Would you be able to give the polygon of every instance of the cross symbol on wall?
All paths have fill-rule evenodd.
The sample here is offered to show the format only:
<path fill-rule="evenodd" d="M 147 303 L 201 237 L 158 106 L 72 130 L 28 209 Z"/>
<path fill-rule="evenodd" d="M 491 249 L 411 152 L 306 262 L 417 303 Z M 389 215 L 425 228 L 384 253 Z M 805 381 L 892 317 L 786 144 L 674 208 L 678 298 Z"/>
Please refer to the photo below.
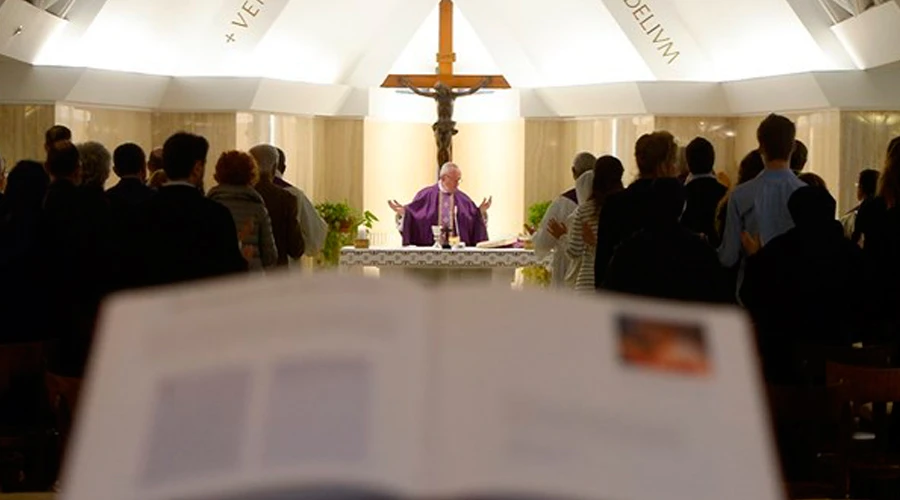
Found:
<path fill-rule="evenodd" d="M 236 41 L 234 33 L 228 33 L 230 34 L 226 34 L 226 43 L 232 43 Z"/>

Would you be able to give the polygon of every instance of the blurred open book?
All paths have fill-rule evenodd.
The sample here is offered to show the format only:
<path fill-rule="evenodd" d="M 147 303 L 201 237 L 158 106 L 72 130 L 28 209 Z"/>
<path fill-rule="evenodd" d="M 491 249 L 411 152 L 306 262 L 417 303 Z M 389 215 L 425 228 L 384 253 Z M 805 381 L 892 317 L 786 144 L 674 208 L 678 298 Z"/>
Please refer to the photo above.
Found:
<path fill-rule="evenodd" d="M 585 297 L 469 287 L 425 289 L 411 283 L 332 275 L 283 275 L 249 278 L 116 297 L 105 307 L 89 379 L 62 485 L 62 499 L 265 500 L 307 498 L 518 498 L 665 500 L 767 500 L 781 498 L 780 480 L 758 379 L 749 326 L 740 311 L 631 300 L 612 296 Z"/>

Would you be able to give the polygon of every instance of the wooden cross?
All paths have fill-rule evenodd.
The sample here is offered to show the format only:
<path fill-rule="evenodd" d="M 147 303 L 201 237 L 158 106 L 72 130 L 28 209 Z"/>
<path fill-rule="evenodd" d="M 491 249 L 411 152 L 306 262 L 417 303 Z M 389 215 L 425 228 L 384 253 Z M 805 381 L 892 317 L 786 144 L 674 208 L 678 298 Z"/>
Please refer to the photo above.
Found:
<path fill-rule="evenodd" d="M 508 89 L 510 86 L 502 75 L 454 75 L 453 70 L 453 65 L 456 60 L 456 55 L 453 49 L 453 0 L 440 0 L 439 51 L 436 58 L 438 65 L 436 75 L 388 75 L 380 87 L 387 88 L 404 88 L 408 87 L 400 80 L 405 79 L 412 86 L 422 88 L 431 88 L 439 81 L 451 88 L 473 88 L 486 78 L 491 80 L 485 87 L 492 88 Z"/>
<path fill-rule="evenodd" d="M 437 168 L 452 160 L 452 138 L 457 132 L 453 118 L 453 101 L 459 97 L 473 94 L 483 88 L 496 88 L 507 89 L 511 87 L 502 75 L 454 75 L 453 64 L 456 60 L 456 55 L 453 50 L 453 0 L 440 0 L 439 50 L 437 57 L 438 67 L 435 75 L 389 75 L 381 86 L 387 88 L 408 88 L 416 94 L 434 99 L 438 106 L 438 118 L 433 127 L 437 149 Z M 468 89 L 462 92 L 453 89 Z"/>

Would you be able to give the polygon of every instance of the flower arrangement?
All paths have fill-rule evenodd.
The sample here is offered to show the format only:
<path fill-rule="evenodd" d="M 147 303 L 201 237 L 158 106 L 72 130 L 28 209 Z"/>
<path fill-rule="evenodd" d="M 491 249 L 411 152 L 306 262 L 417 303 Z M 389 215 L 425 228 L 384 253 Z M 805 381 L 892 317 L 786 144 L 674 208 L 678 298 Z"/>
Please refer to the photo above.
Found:
<path fill-rule="evenodd" d="M 378 219 L 374 214 L 367 210 L 360 213 L 351 208 L 347 202 L 324 202 L 316 205 L 316 209 L 318 213 L 328 225 L 328 232 L 322 252 L 316 258 L 316 264 L 325 267 L 335 267 L 339 264 L 341 247 L 352 245 L 360 224 L 370 230 Z"/>

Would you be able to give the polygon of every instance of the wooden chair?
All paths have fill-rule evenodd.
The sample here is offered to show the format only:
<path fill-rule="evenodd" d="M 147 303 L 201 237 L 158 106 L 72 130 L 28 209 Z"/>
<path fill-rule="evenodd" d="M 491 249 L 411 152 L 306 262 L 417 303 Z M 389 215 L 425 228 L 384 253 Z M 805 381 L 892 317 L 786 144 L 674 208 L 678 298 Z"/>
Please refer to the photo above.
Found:
<path fill-rule="evenodd" d="M 0 491 L 11 491 L 27 489 L 40 489 L 47 484 L 47 449 L 49 440 L 46 401 L 43 391 L 43 378 L 45 370 L 45 343 L 0 344 Z"/>
<path fill-rule="evenodd" d="M 793 366 L 801 383 L 813 385 L 824 385 L 826 380 L 826 366 L 828 362 L 833 362 L 848 365 L 884 368 L 891 367 L 898 358 L 898 351 L 900 351 L 900 344 L 894 344 L 870 345 L 859 347 L 804 344 L 797 345 L 793 351 Z"/>
<path fill-rule="evenodd" d="M 840 474 L 836 439 L 840 425 L 841 409 L 839 393 L 845 388 L 841 385 L 829 386 L 796 386 L 770 385 L 767 388 L 773 426 L 784 478 L 787 483 L 787 488 L 792 499 L 814 498 L 835 498 L 841 495 L 844 483 L 838 479 Z"/>
<path fill-rule="evenodd" d="M 82 379 L 63 376 L 47 372 L 45 376 L 45 383 L 48 400 L 53 419 L 53 424 L 57 435 L 56 460 L 52 471 L 57 475 L 61 465 L 64 461 L 65 453 L 68 443 L 76 411 L 81 388 Z"/>
<path fill-rule="evenodd" d="M 897 444 L 900 431 L 896 421 L 900 412 L 890 415 L 887 404 L 894 403 L 894 408 L 900 409 L 895 402 L 900 402 L 900 368 L 878 368 L 854 366 L 830 362 L 826 366 L 826 379 L 829 384 L 841 384 L 847 388 L 838 395 L 843 409 L 842 424 L 839 431 L 838 443 L 845 494 L 850 494 L 851 477 L 859 477 L 878 482 L 883 486 L 887 481 L 900 482 L 900 456 Z M 872 403 L 872 431 L 864 440 L 859 439 L 859 426 L 858 411 L 865 403 Z M 887 498 L 899 498 L 900 489 L 895 483 L 893 489 L 882 494 Z"/>

